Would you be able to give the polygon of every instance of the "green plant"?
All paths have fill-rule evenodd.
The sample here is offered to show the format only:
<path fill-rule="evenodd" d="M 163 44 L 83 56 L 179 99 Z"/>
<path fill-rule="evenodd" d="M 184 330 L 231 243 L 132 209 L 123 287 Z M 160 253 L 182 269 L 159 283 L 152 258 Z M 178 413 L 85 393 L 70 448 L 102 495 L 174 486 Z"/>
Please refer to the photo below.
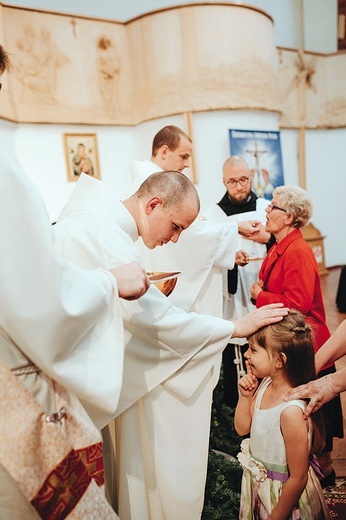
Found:
<path fill-rule="evenodd" d="M 205 500 L 201 520 L 237 520 L 239 515 L 240 491 L 240 487 L 242 471 L 238 463 L 231 461 L 220 455 L 210 452 L 208 459 L 208 469 L 205 496 Z"/>
<path fill-rule="evenodd" d="M 242 470 L 237 460 L 229 460 L 228 454 L 235 458 L 240 449 L 240 444 L 243 438 L 237 435 L 234 428 L 234 410 L 223 403 L 223 379 L 221 370 L 220 380 L 214 391 L 211 421 L 210 437 L 207 478 L 206 484 L 204 505 L 201 520 L 232 520 L 238 519 L 239 514 L 240 494 Z M 224 456 L 216 453 L 212 450 L 223 452 Z"/>

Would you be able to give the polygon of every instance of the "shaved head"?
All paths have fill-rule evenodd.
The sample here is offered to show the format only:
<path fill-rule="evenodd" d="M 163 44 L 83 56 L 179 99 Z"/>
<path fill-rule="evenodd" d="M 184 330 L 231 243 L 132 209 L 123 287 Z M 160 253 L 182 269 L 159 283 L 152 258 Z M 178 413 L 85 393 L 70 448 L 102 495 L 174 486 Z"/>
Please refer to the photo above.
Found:
<path fill-rule="evenodd" d="M 132 215 L 137 225 L 139 235 L 147 247 L 151 249 L 172 242 L 177 242 L 181 233 L 191 225 L 198 215 L 200 204 L 198 193 L 192 182 L 182 173 L 175 171 L 165 171 L 151 174 L 133 195 L 123 202 Z"/>
<path fill-rule="evenodd" d="M 233 204 L 241 204 L 245 203 L 250 195 L 252 187 L 252 173 L 246 161 L 242 157 L 234 155 L 228 158 L 225 162 L 223 168 L 223 183 L 227 190 L 229 198 Z"/>
<path fill-rule="evenodd" d="M 162 200 L 162 206 L 164 207 L 175 206 L 176 207 L 186 203 L 187 199 L 189 200 L 190 204 L 194 205 L 198 213 L 200 209 L 200 200 L 196 188 L 186 175 L 182 173 L 174 171 L 165 171 L 152 174 L 141 185 L 137 192 L 139 196 L 143 197 L 159 195 Z"/>
<path fill-rule="evenodd" d="M 247 163 L 243 158 L 239 156 L 233 155 L 226 160 L 223 167 L 223 172 L 233 170 L 237 170 L 241 169 L 249 174 L 251 173 L 249 167 Z"/>

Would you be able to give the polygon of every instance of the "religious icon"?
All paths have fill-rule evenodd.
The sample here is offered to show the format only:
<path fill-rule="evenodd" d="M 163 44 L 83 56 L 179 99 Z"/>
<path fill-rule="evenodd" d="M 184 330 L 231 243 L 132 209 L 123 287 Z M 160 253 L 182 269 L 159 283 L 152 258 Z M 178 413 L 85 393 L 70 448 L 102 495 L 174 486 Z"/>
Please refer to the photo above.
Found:
<path fill-rule="evenodd" d="M 247 153 L 252 155 L 255 159 L 255 163 L 254 168 L 250 168 L 253 175 L 253 189 L 257 196 L 263 198 L 265 194 L 269 197 L 271 197 L 274 188 L 273 184 L 269 181 L 269 171 L 261 167 L 260 160 L 262 154 L 268 153 L 267 149 L 263 150 L 259 150 L 257 141 L 255 141 L 253 149 L 246 150 Z"/>
<path fill-rule="evenodd" d="M 119 79 L 121 68 L 121 64 L 116 45 L 113 40 L 102 35 L 97 42 L 97 63 L 99 82 L 99 88 L 103 100 L 108 109 L 119 109 L 120 104 L 119 101 Z"/>
<path fill-rule="evenodd" d="M 281 152 L 280 136 L 280 132 L 276 131 L 238 130 L 233 129 L 229 131 L 231 155 L 237 155 L 243 157 L 249 165 L 253 176 L 253 180 L 252 189 L 258 196 L 266 199 L 271 200 L 273 191 L 275 187 L 284 184 L 283 168 Z"/>
<path fill-rule="evenodd" d="M 80 175 L 84 173 L 99 179 L 101 178 L 99 169 L 98 160 L 97 143 L 96 134 L 64 134 L 64 139 L 67 169 L 67 175 L 68 181 L 77 181 Z"/>
<path fill-rule="evenodd" d="M 20 97 L 21 101 L 31 105 L 38 103 L 48 105 L 54 105 L 58 104 L 55 93 L 58 85 L 58 70 L 68 64 L 70 60 L 60 49 L 58 45 L 54 42 L 50 31 L 44 28 L 40 30 L 29 24 L 19 31 L 16 43 L 16 51 L 14 55 L 14 73 L 16 78 L 22 85 Z"/>

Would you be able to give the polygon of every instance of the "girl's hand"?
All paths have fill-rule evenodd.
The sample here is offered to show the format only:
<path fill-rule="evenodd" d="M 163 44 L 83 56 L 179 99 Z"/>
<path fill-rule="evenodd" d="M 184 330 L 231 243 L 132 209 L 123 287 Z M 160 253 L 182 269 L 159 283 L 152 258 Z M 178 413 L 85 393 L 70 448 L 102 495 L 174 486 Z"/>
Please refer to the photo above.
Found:
<path fill-rule="evenodd" d="M 245 364 L 246 364 L 247 374 L 243 376 L 240 380 L 238 384 L 238 387 L 240 392 L 243 397 L 251 397 L 256 389 L 258 385 L 258 381 L 257 377 L 253 374 L 250 366 L 248 361 L 246 359 Z"/>

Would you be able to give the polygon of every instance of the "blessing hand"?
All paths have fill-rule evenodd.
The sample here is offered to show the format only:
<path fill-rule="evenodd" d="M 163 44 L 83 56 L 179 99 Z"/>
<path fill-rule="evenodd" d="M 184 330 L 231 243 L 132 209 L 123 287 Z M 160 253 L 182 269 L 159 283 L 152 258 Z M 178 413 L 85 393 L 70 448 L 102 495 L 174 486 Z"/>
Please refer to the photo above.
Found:
<path fill-rule="evenodd" d="M 238 337 L 240 338 L 249 336 L 257 330 L 262 327 L 282 320 L 283 316 L 286 316 L 289 310 L 288 308 L 284 307 L 282 303 L 276 303 L 272 304 L 266 305 L 247 314 L 234 322 L 234 330 L 231 338 Z"/>

